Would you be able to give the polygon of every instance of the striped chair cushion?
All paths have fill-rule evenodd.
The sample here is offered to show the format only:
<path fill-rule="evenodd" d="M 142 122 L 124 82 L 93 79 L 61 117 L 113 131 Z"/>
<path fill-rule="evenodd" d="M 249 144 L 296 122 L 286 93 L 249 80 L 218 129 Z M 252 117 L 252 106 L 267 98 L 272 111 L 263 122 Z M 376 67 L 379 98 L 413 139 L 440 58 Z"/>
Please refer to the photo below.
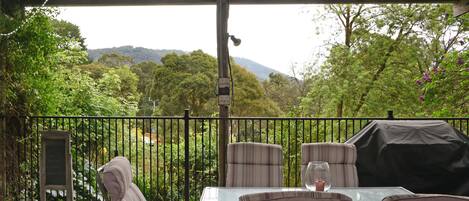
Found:
<path fill-rule="evenodd" d="M 282 178 L 283 163 L 282 160 L 282 148 L 278 145 L 272 145 L 257 143 L 234 143 L 228 145 L 227 154 L 227 173 L 226 186 L 231 187 L 280 187 L 283 185 Z"/>
<path fill-rule="evenodd" d="M 456 196 L 450 195 L 430 194 L 414 194 L 410 195 L 394 195 L 386 197 L 381 201 L 469 201 L 469 197 Z"/>
<path fill-rule="evenodd" d="M 239 198 L 239 201 L 352 201 L 352 199 L 345 195 L 337 193 L 320 192 L 306 191 L 288 191 L 284 192 L 274 192 L 260 193 L 244 195 Z"/>
<path fill-rule="evenodd" d="M 279 145 L 268 144 L 258 143 L 233 143 L 228 145 L 227 154 L 227 163 L 242 164 L 255 164 L 276 165 L 282 165 L 282 147 Z"/>
<path fill-rule="evenodd" d="M 332 186 L 339 187 L 358 187 L 358 177 L 357 170 L 355 164 L 357 157 L 357 150 L 353 144 L 331 143 L 310 143 L 306 144 L 302 144 L 301 151 L 302 149 L 302 165 L 301 163 L 302 181 L 304 185 L 304 176 L 307 166 L 310 161 L 325 161 L 329 163 L 330 170 L 331 176 L 331 182 Z"/>

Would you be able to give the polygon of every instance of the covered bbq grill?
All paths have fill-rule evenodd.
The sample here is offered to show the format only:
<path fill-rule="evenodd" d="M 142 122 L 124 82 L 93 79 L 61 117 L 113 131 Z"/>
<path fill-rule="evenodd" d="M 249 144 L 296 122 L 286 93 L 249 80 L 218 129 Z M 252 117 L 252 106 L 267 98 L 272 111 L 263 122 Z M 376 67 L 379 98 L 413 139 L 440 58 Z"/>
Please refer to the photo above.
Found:
<path fill-rule="evenodd" d="M 358 153 L 357 166 L 360 186 L 402 186 L 416 193 L 442 193 L 469 196 L 469 138 L 446 122 L 442 121 L 414 120 L 410 121 L 398 120 L 379 120 L 371 122 L 367 125 L 356 135 L 346 142 L 356 145 Z"/>

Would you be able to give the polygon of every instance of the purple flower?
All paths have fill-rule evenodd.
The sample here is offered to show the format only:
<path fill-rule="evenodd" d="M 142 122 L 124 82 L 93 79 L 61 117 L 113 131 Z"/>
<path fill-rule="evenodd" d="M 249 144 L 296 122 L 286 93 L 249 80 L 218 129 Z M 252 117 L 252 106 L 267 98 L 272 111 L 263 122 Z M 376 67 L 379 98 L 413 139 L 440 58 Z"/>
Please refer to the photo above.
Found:
<path fill-rule="evenodd" d="M 423 80 L 427 82 L 431 82 L 431 79 L 428 73 L 426 71 L 423 76 Z"/>
<path fill-rule="evenodd" d="M 434 73 L 438 73 L 438 67 L 434 66 L 436 67 L 433 67 L 432 69 Z"/>
<path fill-rule="evenodd" d="M 416 84 L 418 85 L 422 85 L 422 80 L 418 79 L 420 80 L 416 80 Z"/>
<path fill-rule="evenodd" d="M 424 95 L 420 95 L 419 98 L 420 101 L 423 102 L 425 98 L 425 96 Z"/>
<path fill-rule="evenodd" d="M 458 57 L 457 65 L 458 64 L 459 65 L 463 65 L 464 63 L 464 61 L 462 57 Z"/>

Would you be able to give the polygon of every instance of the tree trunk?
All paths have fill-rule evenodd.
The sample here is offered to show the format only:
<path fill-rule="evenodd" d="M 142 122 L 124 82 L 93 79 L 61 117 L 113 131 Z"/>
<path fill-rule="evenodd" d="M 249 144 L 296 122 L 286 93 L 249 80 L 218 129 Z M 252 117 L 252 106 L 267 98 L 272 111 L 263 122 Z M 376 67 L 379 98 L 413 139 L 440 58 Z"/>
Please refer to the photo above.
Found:
<path fill-rule="evenodd" d="M 351 43 L 351 39 L 353 31 L 353 24 L 351 14 L 351 7 L 347 5 L 345 13 L 343 15 L 344 19 L 345 39 L 344 43 L 347 48 L 347 51 L 350 51 Z M 343 95 L 341 95 L 336 110 L 336 117 L 341 117 L 343 116 L 344 104 L 344 99 Z M 347 59 L 345 62 L 344 68 L 349 68 L 349 63 Z M 360 13 L 355 14 L 360 16 Z"/>
<path fill-rule="evenodd" d="M 5 65 L 6 41 L 4 38 L 0 38 L 0 161 L 2 161 L 0 164 L 0 200 L 5 200 L 6 198 L 4 196 L 6 192 L 6 163 L 7 160 L 6 155 L 6 144 L 7 144 L 5 132 L 5 122 L 4 115 L 5 117 L 6 96 L 6 92 L 5 69 Z"/>
<path fill-rule="evenodd" d="M 346 9 L 345 24 L 345 44 L 349 49 L 351 46 L 351 39 L 353 26 L 353 22 L 351 22 L 351 9 L 348 5 Z"/>
<path fill-rule="evenodd" d="M 361 95 L 358 102 L 357 106 L 353 112 L 354 116 L 358 114 L 365 102 L 368 95 L 372 88 L 374 84 L 379 78 L 381 74 L 385 69 L 387 67 L 387 63 L 389 59 L 391 56 L 392 52 L 394 52 L 396 48 L 400 43 L 403 37 L 409 34 L 409 32 L 403 34 L 404 28 L 403 30 L 402 26 L 398 34 L 398 35 L 394 41 L 389 47 L 385 53 L 383 62 L 379 65 L 379 67 L 366 87 L 364 92 Z"/>
<path fill-rule="evenodd" d="M 343 115 L 343 109 L 344 101 L 342 96 L 337 106 L 337 112 L 336 116 L 338 117 L 342 117 Z"/>

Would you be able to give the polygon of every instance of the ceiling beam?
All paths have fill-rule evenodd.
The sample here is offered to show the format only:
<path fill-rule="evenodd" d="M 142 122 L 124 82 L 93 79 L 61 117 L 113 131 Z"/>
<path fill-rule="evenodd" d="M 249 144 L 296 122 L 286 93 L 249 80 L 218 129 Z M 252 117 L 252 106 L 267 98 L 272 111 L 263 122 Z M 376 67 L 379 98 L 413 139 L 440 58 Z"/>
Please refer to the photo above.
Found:
<path fill-rule="evenodd" d="M 216 5 L 217 0 L 49 0 L 46 5 L 53 6 L 130 6 L 153 5 Z M 341 3 L 366 4 L 398 3 L 454 3 L 458 0 L 230 0 L 230 4 L 336 4 Z M 26 5 L 31 6 L 37 6 L 42 4 L 44 0 L 26 0 Z"/>
<path fill-rule="evenodd" d="M 469 13 L 469 0 L 460 0 L 456 3 L 455 3 L 453 7 L 454 15 L 455 16 L 457 17 L 467 13 Z"/>

